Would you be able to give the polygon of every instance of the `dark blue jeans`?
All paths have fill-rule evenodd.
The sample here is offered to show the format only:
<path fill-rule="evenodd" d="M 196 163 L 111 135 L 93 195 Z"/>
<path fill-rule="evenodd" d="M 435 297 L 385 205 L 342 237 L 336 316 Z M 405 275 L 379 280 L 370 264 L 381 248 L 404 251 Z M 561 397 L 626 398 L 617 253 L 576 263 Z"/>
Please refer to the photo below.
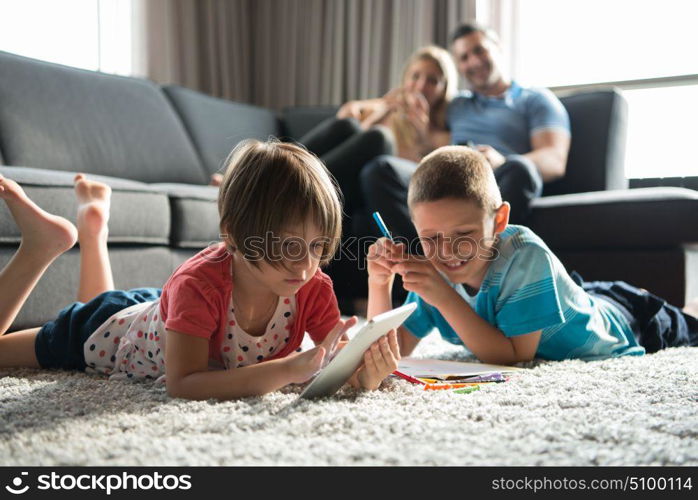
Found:
<path fill-rule="evenodd" d="M 44 368 L 55 368 L 69 370 L 85 370 L 86 366 L 84 355 L 84 344 L 91 334 L 114 314 L 126 308 L 139 303 L 155 301 L 161 296 L 161 289 L 151 288 L 141 288 L 127 291 L 109 291 L 101 294 L 86 303 L 76 302 L 60 311 L 56 319 L 45 324 L 38 333 L 35 342 L 35 353 L 40 366 Z"/>
<path fill-rule="evenodd" d="M 598 296 L 614 304 L 625 316 L 628 321 L 639 344 L 645 347 L 647 353 L 652 353 L 668 347 L 691 346 L 698 346 L 698 319 L 669 304 L 663 299 L 651 293 L 628 284 L 622 281 L 604 281 L 584 282 L 580 275 L 573 271 L 570 276 L 588 293 L 593 296 Z"/>
<path fill-rule="evenodd" d="M 318 125 L 310 131 L 299 140 L 307 149 L 315 154 L 323 161 L 338 183 L 344 198 L 344 212 L 350 217 L 354 215 L 356 210 L 364 206 L 363 199 L 359 185 L 360 173 L 365 165 L 377 156 L 392 154 L 394 146 L 391 139 L 384 129 L 380 128 L 362 130 L 357 120 L 347 118 L 343 119 L 329 118 Z"/>

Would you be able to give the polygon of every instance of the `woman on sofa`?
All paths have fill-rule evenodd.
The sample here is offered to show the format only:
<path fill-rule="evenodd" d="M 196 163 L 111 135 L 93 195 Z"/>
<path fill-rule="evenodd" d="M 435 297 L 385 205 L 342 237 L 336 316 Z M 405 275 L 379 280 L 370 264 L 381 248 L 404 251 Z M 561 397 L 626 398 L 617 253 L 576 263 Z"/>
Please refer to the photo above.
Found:
<path fill-rule="evenodd" d="M 402 74 L 401 86 L 393 89 L 381 98 L 359 101 L 349 101 L 341 107 L 337 114 L 337 119 L 352 118 L 357 120 L 361 130 L 367 130 L 375 126 L 385 126 L 391 131 L 395 142 L 397 156 L 419 162 L 422 157 L 440 146 L 450 144 L 450 135 L 446 127 L 446 111 L 448 104 L 457 91 L 457 73 L 450 54 L 444 49 L 434 46 L 427 46 L 416 51 L 407 62 Z"/>
<path fill-rule="evenodd" d="M 358 180 L 361 168 L 373 158 L 382 154 L 392 154 L 418 162 L 425 155 L 437 148 L 450 143 L 450 134 L 446 127 L 445 121 L 448 104 L 457 91 L 457 72 L 450 54 L 444 49 L 434 46 L 426 46 L 415 51 L 406 62 L 399 85 L 381 97 L 373 99 L 347 102 L 339 110 L 336 116 L 321 123 L 299 140 L 309 150 L 319 156 L 337 180 L 345 197 L 345 211 L 351 215 L 361 197 Z M 219 185 L 222 177 L 216 173 L 212 179 L 212 185 Z"/>
<path fill-rule="evenodd" d="M 393 154 L 416 161 L 433 150 L 450 142 L 450 136 L 445 124 L 445 115 L 448 104 L 457 91 L 457 73 L 451 55 L 444 49 L 434 46 L 420 48 L 411 55 L 404 67 L 399 85 L 380 98 L 347 102 L 338 110 L 337 117 L 324 121 L 298 141 L 320 157 L 337 180 L 345 198 L 345 210 L 351 216 L 362 203 L 359 179 L 361 168 L 374 157 L 384 154 Z"/>

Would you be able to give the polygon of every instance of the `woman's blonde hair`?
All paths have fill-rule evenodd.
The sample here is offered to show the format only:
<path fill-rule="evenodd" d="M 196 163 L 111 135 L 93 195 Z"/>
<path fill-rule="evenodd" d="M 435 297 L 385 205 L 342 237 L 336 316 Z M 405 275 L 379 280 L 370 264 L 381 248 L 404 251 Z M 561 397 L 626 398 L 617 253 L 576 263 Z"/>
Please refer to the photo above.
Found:
<path fill-rule="evenodd" d="M 432 108 L 430 108 L 430 116 L 431 122 L 442 128 L 446 127 L 446 112 L 448 105 L 458 92 L 458 74 L 451 54 L 446 50 L 440 47 L 433 45 L 429 45 L 421 48 L 415 51 L 406 62 L 402 71 L 400 85 L 403 85 L 408 72 L 410 68 L 415 62 L 424 60 L 433 62 L 438 67 L 442 74 L 445 81 L 445 88 L 443 98 Z"/>
<path fill-rule="evenodd" d="M 456 68 L 450 53 L 441 47 L 431 45 L 420 48 L 413 53 L 406 62 L 401 73 L 400 85 L 402 86 L 412 65 L 418 61 L 430 61 L 438 67 L 445 81 L 445 86 L 443 96 L 434 106 L 430 106 L 430 123 L 442 129 L 446 129 L 446 113 L 449 103 L 455 96 L 458 90 L 458 76 Z M 416 138 L 411 126 L 405 118 L 398 118 L 393 121 L 393 128 L 398 144 L 412 144 Z"/>
<path fill-rule="evenodd" d="M 324 245 L 321 258 L 321 265 L 328 264 L 338 248 L 342 229 L 342 208 L 338 187 L 322 162 L 314 155 L 298 145 L 271 139 L 265 142 L 246 140 L 238 144 L 230 154 L 226 162 L 226 171 L 219 191 L 218 204 L 221 232 L 230 250 L 241 252 L 243 256 L 255 265 L 262 259 L 278 268 L 282 260 L 278 258 L 278 238 L 293 225 L 312 220 L 320 230 Z"/>

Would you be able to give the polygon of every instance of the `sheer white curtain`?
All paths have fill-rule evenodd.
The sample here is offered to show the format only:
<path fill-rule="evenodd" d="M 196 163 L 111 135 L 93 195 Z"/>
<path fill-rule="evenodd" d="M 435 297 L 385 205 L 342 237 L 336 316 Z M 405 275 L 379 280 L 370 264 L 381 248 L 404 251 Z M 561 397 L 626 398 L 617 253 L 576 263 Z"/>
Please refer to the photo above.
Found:
<path fill-rule="evenodd" d="M 500 44 L 504 58 L 504 68 L 508 75 L 514 78 L 518 76 L 518 69 L 521 62 L 517 49 L 518 32 L 519 22 L 519 0 L 477 0 L 476 7 L 476 15 L 478 22 L 490 27 L 497 32 L 500 38 Z"/>
<path fill-rule="evenodd" d="M 289 105 L 338 104 L 347 100 L 381 95 L 398 82 L 404 61 L 418 47 L 432 43 L 446 45 L 450 31 L 459 23 L 475 17 L 477 0 L 134 0 L 134 72 L 162 83 L 176 83 L 214 95 L 278 109 Z"/>

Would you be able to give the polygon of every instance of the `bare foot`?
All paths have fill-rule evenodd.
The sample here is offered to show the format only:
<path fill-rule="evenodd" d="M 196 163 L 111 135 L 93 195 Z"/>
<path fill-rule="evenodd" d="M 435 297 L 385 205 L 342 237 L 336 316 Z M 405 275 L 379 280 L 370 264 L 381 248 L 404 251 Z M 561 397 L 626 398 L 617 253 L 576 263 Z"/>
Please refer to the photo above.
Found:
<path fill-rule="evenodd" d="M 685 307 L 683 309 L 684 312 L 697 318 L 698 318 L 698 297 L 695 297 L 694 299 L 686 303 Z"/>
<path fill-rule="evenodd" d="M 74 246 L 78 234 L 74 225 L 64 218 L 47 213 L 31 200 L 17 183 L 0 175 L 0 196 L 6 203 L 21 233 L 22 238 L 20 248 L 26 251 L 35 252 L 51 260 Z"/>
<path fill-rule="evenodd" d="M 211 175 L 210 180 L 209 186 L 219 187 L 222 183 L 223 179 L 223 175 L 219 173 L 215 173 Z"/>
<path fill-rule="evenodd" d="M 82 245 L 86 243 L 97 242 L 106 242 L 108 235 L 108 223 L 110 211 L 111 188 L 105 184 L 97 181 L 88 180 L 83 174 L 77 174 L 74 179 L 75 183 L 75 192 L 78 203 L 77 218 L 77 227 L 79 240 Z"/>

